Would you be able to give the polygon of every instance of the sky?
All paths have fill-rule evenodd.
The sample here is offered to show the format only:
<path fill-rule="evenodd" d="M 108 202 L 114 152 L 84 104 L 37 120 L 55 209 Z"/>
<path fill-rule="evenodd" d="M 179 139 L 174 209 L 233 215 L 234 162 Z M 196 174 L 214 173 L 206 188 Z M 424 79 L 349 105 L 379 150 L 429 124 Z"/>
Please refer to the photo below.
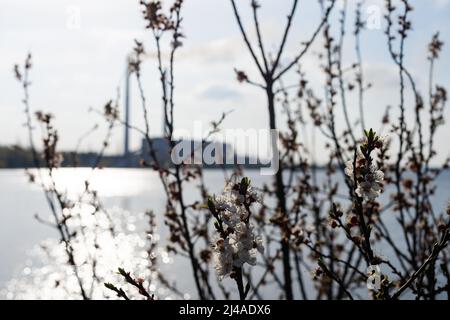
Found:
<path fill-rule="evenodd" d="M 126 57 L 133 47 L 134 39 L 143 41 L 148 53 L 143 66 L 143 82 L 149 104 L 152 135 L 161 134 L 162 118 L 159 82 L 154 57 L 154 43 L 150 32 L 146 30 L 138 0 L 0 0 L 0 145 L 18 144 L 27 146 L 21 89 L 12 72 L 14 64 L 22 62 L 29 51 L 33 56 L 32 85 L 30 92 L 32 109 L 53 113 L 60 136 L 60 149 L 72 150 L 80 137 L 97 123 L 100 128 L 82 143 L 81 150 L 99 150 L 107 125 L 98 114 L 88 111 L 92 108 L 101 109 L 107 100 L 117 97 L 117 88 L 123 85 Z M 223 124 L 223 129 L 249 128 L 262 129 L 267 127 L 268 119 L 263 92 L 251 86 L 241 84 L 236 81 L 233 68 L 245 70 L 252 79 L 258 80 L 258 74 L 243 43 L 228 0 L 185 0 L 183 32 L 186 36 L 177 55 L 176 66 L 175 127 L 189 131 L 197 138 L 194 127 L 199 122 L 207 132 L 209 122 L 218 119 L 223 111 L 232 111 Z M 412 14 L 413 32 L 407 41 L 405 62 L 422 90 L 427 88 L 427 44 L 433 33 L 440 30 L 441 38 L 446 44 L 436 68 L 436 81 L 445 86 L 450 85 L 450 64 L 448 43 L 450 43 L 450 0 L 416 0 L 411 2 L 415 9 Z M 387 105 L 398 106 L 398 73 L 391 61 L 386 47 L 383 18 L 380 27 L 364 31 L 362 35 L 363 66 L 366 79 L 374 85 L 366 95 L 366 112 L 368 125 L 377 128 Z M 301 42 L 308 39 L 320 20 L 320 8 L 314 0 L 300 0 L 282 63 L 288 63 L 301 47 Z M 291 4 L 290 0 L 260 0 L 262 31 L 266 48 L 273 52 L 278 45 Z M 322 92 L 323 76 L 316 55 L 322 44 L 319 38 L 302 62 L 302 67 L 317 92 Z M 142 115 L 136 84 L 131 82 L 131 123 L 142 127 Z M 447 138 L 450 134 L 450 125 L 445 125 L 438 134 L 437 145 L 441 160 L 450 153 Z M 244 22 L 253 42 L 255 37 L 251 22 L 250 1 L 237 0 Z M 117 128 L 114 132 L 109 153 L 123 152 L 123 128 Z M 374 8 L 383 14 L 383 0 L 366 0 L 363 7 L 363 16 L 372 17 Z M 344 45 L 345 64 L 350 65 L 355 62 L 353 42 L 350 36 Z M 357 115 L 356 99 L 349 97 L 350 116 Z M 132 149 L 139 149 L 140 137 L 133 133 L 131 139 Z M 354 15 L 349 12 L 347 24 L 349 35 L 353 29 Z M 284 79 L 287 84 L 296 80 L 292 74 Z M 353 11 L 356 1 L 349 0 L 349 10 Z M 343 124 L 342 115 L 338 114 L 338 126 Z M 338 19 L 337 10 L 331 19 Z"/>

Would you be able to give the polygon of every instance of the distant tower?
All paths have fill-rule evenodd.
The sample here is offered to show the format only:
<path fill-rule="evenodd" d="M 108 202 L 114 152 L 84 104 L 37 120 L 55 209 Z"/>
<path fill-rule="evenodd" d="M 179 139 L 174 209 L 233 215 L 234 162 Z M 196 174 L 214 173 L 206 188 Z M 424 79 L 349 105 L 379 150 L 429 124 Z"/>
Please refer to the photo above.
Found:
<path fill-rule="evenodd" d="M 124 103 L 125 109 L 125 124 L 124 128 L 125 132 L 124 133 L 124 157 L 128 157 L 130 152 L 129 149 L 129 132 L 130 110 L 130 83 L 131 73 L 129 61 L 127 58 L 126 74 L 125 85 L 125 99 Z"/>

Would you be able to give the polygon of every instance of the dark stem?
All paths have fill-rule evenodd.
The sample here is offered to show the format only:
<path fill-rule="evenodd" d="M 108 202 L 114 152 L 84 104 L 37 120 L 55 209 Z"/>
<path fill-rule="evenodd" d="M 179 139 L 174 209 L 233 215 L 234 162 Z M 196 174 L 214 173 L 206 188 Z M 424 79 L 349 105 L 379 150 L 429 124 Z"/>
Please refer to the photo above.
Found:
<path fill-rule="evenodd" d="M 235 281 L 236 281 L 239 293 L 239 296 L 241 301 L 245 300 L 245 292 L 243 283 L 242 268 L 238 268 L 236 267 L 234 268 L 235 276 Z"/>
<path fill-rule="evenodd" d="M 293 300 L 290 258 L 289 236 L 290 238 L 289 226 L 287 225 L 283 227 L 281 241 L 281 246 L 283 265 L 284 287 L 287 300 Z M 282 175 L 283 171 L 280 159 L 278 166 L 279 169 L 276 173 L 275 181 L 276 183 L 276 195 L 278 202 L 278 208 L 281 212 L 282 216 L 287 219 L 286 200 L 285 188 Z M 276 123 L 275 104 L 275 99 L 273 89 L 273 83 L 268 82 L 266 92 L 268 101 L 268 105 L 270 128 L 272 131 L 277 129 Z M 278 152 L 278 150 L 273 150 L 273 152 Z"/>

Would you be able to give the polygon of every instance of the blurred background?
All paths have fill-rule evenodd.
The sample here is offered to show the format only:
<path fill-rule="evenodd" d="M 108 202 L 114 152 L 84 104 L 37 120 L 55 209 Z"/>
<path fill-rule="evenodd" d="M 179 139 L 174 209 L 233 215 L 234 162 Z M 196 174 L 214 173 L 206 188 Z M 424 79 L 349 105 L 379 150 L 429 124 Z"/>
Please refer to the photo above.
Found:
<path fill-rule="evenodd" d="M 22 89 L 13 76 L 13 65 L 22 63 L 29 52 L 33 55 L 33 68 L 31 74 L 30 102 L 33 110 L 43 110 L 53 114 L 60 137 L 59 148 L 65 151 L 73 150 L 84 133 L 98 123 L 98 129 L 87 137 L 79 147 L 80 152 L 98 152 L 108 126 L 93 109 L 101 110 L 105 103 L 120 94 L 119 102 L 123 103 L 127 57 L 133 48 L 135 39 L 143 42 L 147 52 L 142 67 L 143 84 L 148 98 L 152 137 L 160 136 L 163 128 L 159 78 L 156 67 L 154 43 L 142 17 L 138 0 L 70 0 L 0 0 L 0 147 L 18 146 L 28 148 L 22 102 Z M 177 128 L 191 133 L 191 138 L 202 139 L 194 129 L 195 122 L 201 122 L 205 129 L 224 112 L 232 111 L 221 126 L 225 129 L 248 128 L 266 128 L 268 121 L 264 97 L 257 88 L 239 83 L 233 69 L 245 70 L 249 77 L 258 79 L 258 74 L 241 38 L 229 0 L 186 0 L 184 8 L 183 47 L 177 52 L 176 73 L 175 122 Z M 0 210 L 0 286 L 20 284 L 8 282 L 13 278 L 31 274 L 29 266 L 35 263 L 30 253 L 37 243 L 55 235 L 51 229 L 33 219 L 34 214 L 48 216 L 46 204 L 38 187 L 28 183 L 24 170 L 7 168 L 0 164 Z M 363 14 L 371 23 L 361 36 L 365 77 L 373 86 L 365 93 L 367 126 L 378 126 L 386 106 L 398 103 L 398 72 L 387 51 L 384 30 L 384 0 L 366 0 L 363 6 Z M 440 29 L 440 38 L 446 43 L 436 71 L 436 83 L 450 84 L 449 33 L 450 0 L 445 0 L 411 1 L 415 9 L 412 13 L 413 31 L 408 38 L 405 61 L 422 91 L 427 89 L 427 45 L 433 34 Z M 141 213 L 151 207 L 156 210 L 164 205 L 163 194 L 153 174 L 137 169 L 109 169 L 94 174 L 93 183 L 109 208 L 119 208 L 129 213 Z M 315 1 L 301 1 L 285 51 L 286 62 L 299 51 L 302 42 L 308 40 L 321 18 L 320 6 Z M 266 48 L 275 50 L 279 43 L 291 1 L 262 0 L 261 19 Z M 317 53 L 323 42 L 319 38 L 302 62 L 302 67 L 313 87 L 320 92 L 324 79 Z M 66 169 L 57 176 L 62 187 L 74 195 L 83 188 L 84 179 L 90 175 L 89 170 Z M 130 84 L 130 123 L 143 127 L 139 96 L 136 85 L 132 80 Z M 440 164 L 449 153 L 450 126 L 444 126 L 436 139 L 436 148 L 441 151 L 434 161 Z M 106 152 L 110 156 L 124 153 L 124 128 L 117 128 L 113 132 L 111 143 Z M 347 66 L 355 62 L 353 38 L 349 37 L 344 47 Z M 218 172 L 211 172 L 206 175 L 216 193 L 221 189 L 223 180 Z M 251 11 L 245 0 L 241 2 L 244 25 L 251 27 Z M 353 30 L 355 1 L 349 1 L 348 31 Z M 131 131 L 130 150 L 141 149 L 141 138 Z M 324 163 L 323 149 L 315 150 L 318 163 Z M 350 115 L 358 109 L 350 97 Z M 443 177 L 443 190 L 448 190 L 448 179 Z M 285 82 L 295 81 L 295 74 L 286 77 Z M 342 115 L 338 115 L 338 126 L 344 126 Z M 443 204 L 447 199 L 443 193 L 439 199 Z M 255 155 L 259 150 L 250 148 L 249 153 Z M 337 9 L 331 19 L 338 21 Z M 317 146 L 323 146 L 318 136 Z M 251 28 L 250 37 L 256 39 Z M 240 140 L 235 146 L 239 152 Z"/>

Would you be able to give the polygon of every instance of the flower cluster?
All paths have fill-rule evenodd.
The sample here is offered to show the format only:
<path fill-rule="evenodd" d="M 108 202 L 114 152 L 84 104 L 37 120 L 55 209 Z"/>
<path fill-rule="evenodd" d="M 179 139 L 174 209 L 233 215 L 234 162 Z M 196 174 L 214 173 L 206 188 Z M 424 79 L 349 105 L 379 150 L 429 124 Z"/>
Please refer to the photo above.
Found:
<path fill-rule="evenodd" d="M 233 184 L 229 184 L 221 195 L 208 199 L 208 208 L 216 219 L 215 227 L 219 235 L 216 240 L 212 245 L 214 254 L 216 273 L 222 278 L 228 275 L 232 275 L 234 268 L 242 268 L 245 263 L 255 265 L 258 252 L 263 253 L 264 248 L 262 238 L 255 235 L 252 227 L 249 222 L 251 213 L 250 207 L 253 203 L 261 201 L 256 191 L 250 187 L 250 180 L 244 177 L 240 183 Z"/>
<path fill-rule="evenodd" d="M 113 102 L 114 101 L 110 100 L 105 104 L 104 109 L 104 115 L 106 119 L 110 122 L 112 122 L 118 119 L 119 119 L 119 113 L 118 106 L 113 104 Z"/>
<path fill-rule="evenodd" d="M 439 38 L 439 32 L 438 32 L 433 35 L 432 40 L 429 44 L 428 46 L 428 50 L 430 54 L 430 59 L 437 59 L 439 56 L 442 50 L 442 48 L 444 44 Z"/>
<path fill-rule="evenodd" d="M 128 65 L 129 71 L 130 73 L 135 72 L 139 77 L 140 75 L 141 65 L 142 61 L 142 57 L 145 53 L 145 51 L 143 43 L 139 41 L 135 40 L 135 46 L 132 53 L 128 58 Z"/>
<path fill-rule="evenodd" d="M 170 14 L 166 15 L 162 10 L 162 5 L 161 1 L 157 0 L 153 0 L 151 1 L 140 1 L 140 3 L 143 7 L 143 12 L 144 18 L 148 23 L 146 27 L 150 29 L 161 31 L 167 30 L 171 30 L 175 28 L 175 23 L 172 19 L 172 13 L 179 11 L 183 3 L 183 0 L 175 0 L 170 9 Z"/>
<path fill-rule="evenodd" d="M 349 160 L 346 165 L 345 172 L 352 182 L 356 184 L 355 192 L 358 196 L 367 200 L 374 200 L 379 196 L 382 190 L 382 185 L 384 178 L 384 173 L 380 170 L 379 170 L 371 157 L 371 153 L 376 149 L 380 149 L 382 146 L 382 141 L 380 137 L 375 134 L 375 132 L 370 129 L 370 131 L 366 131 L 366 141 L 359 149 L 353 160 Z"/>
<path fill-rule="evenodd" d="M 249 79 L 248 78 L 247 74 L 243 71 L 235 69 L 236 77 L 238 81 L 238 82 L 242 83 L 243 82 L 248 82 Z"/>
<path fill-rule="evenodd" d="M 147 28 L 156 29 L 166 29 L 170 28 L 170 21 L 166 15 L 161 12 L 162 7 L 160 1 L 152 1 L 148 2 L 142 1 L 140 2 L 144 9 L 143 13 L 145 19 L 148 23 Z"/>
<path fill-rule="evenodd" d="M 44 113 L 38 110 L 35 114 L 38 122 L 42 124 L 44 129 L 43 146 L 43 152 L 42 156 L 45 161 L 46 166 L 50 169 L 52 169 L 60 167 L 63 161 L 63 157 L 61 153 L 57 151 L 57 144 L 59 140 L 58 132 L 54 127 L 52 123 L 53 116 L 48 113 Z"/>
<path fill-rule="evenodd" d="M 237 229 L 226 238 L 219 237 L 213 245 L 212 244 L 214 254 L 215 266 L 216 271 L 219 277 L 222 278 L 232 273 L 234 267 L 241 268 L 246 263 L 252 265 L 256 265 L 257 252 L 263 253 L 264 248 L 263 245 L 262 238 L 254 235 L 252 227 L 240 221 L 235 227 Z"/>

